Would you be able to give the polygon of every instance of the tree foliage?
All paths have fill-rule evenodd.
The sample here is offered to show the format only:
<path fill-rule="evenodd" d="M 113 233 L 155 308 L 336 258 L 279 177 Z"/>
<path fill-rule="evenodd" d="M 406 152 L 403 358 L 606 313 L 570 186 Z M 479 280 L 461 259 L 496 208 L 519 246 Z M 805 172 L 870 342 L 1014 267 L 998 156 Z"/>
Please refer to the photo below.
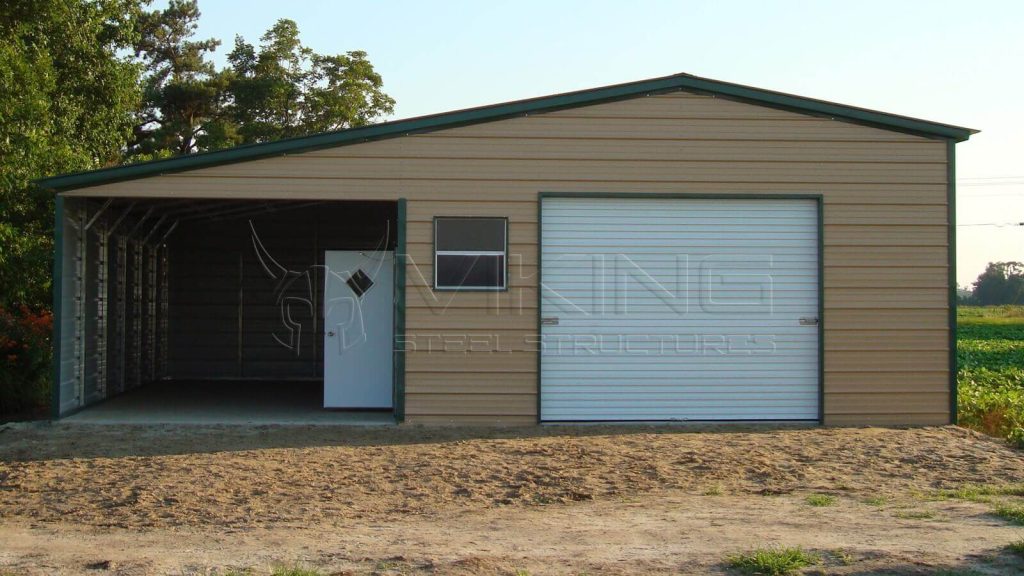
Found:
<path fill-rule="evenodd" d="M 226 96 L 226 81 L 207 58 L 221 43 L 216 39 L 193 40 L 198 24 L 200 13 L 196 2 L 172 0 L 166 9 L 143 12 L 139 18 L 140 35 L 135 47 L 135 55 L 146 69 L 142 85 L 142 99 L 132 137 L 125 154 L 137 161 L 157 157 L 192 153 L 201 149 L 219 148 L 231 145 L 233 139 L 211 141 L 212 125 L 223 121 L 223 112 Z"/>
<path fill-rule="evenodd" d="M 6 0 L 0 4 L 0 306 L 25 305 L 35 308 L 49 305 L 53 212 L 52 196 L 31 186 L 31 180 L 48 175 L 97 168 L 119 162 L 131 128 L 132 114 L 139 102 L 138 80 L 140 67 L 119 52 L 132 47 L 137 37 L 135 22 L 139 12 L 137 2 L 130 0 Z"/>
<path fill-rule="evenodd" d="M 376 73 L 365 52 L 355 51 L 337 55 L 320 55 L 301 43 L 297 23 L 286 19 L 279 20 L 262 37 L 258 47 L 237 36 L 225 69 L 216 70 L 209 57 L 221 42 L 213 39 L 193 40 L 200 15 L 196 0 L 172 0 L 166 10 L 148 12 L 141 17 L 141 37 L 135 51 L 146 67 L 143 104 L 140 109 L 134 139 L 127 152 L 134 160 L 211 150 L 364 125 L 393 111 L 394 101 L 382 91 L 382 78 Z"/>
<path fill-rule="evenodd" d="M 362 51 L 334 55 L 318 54 L 301 43 L 296 22 L 280 19 L 255 46 L 237 37 L 225 68 L 218 70 L 210 59 L 220 40 L 195 38 L 200 16 L 196 0 L 171 0 L 164 10 L 148 10 L 149 0 L 5 0 L 0 3 L 0 306 L 17 309 L 24 304 L 34 309 L 49 306 L 53 219 L 53 196 L 30 185 L 33 180 L 46 176 L 156 158 L 185 154 L 363 125 L 393 111 L 394 101 L 382 91 L 382 80 Z"/>
<path fill-rule="evenodd" d="M 975 282 L 971 299 L 971 303 L 981 305 L 1024 304 L 1024 263 L 1018 262 L 995 262 L 989 264 Z"/>
<path fill-rule="evenodd" d="M 338 55 L 319 55 L 301 44 L 297 24 L 290 20 L 282 19 L 263 35 L 259 49 L 236 36 L 234 50 L 229 54 L 230 70 L 229 90 L 232 98 L 231 115 L 244 143 L 253 143 L 365 125 L 380 116 L 393 112 L 394 101 L 382 91 L 382 79 L 374 70 L 365 52 L 354 51 Z"/>

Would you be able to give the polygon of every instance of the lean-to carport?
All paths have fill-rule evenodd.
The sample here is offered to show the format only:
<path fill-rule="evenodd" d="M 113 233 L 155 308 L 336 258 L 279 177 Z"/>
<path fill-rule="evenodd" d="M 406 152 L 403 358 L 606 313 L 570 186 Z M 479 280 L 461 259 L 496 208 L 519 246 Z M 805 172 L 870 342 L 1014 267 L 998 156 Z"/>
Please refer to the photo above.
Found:
<path fill-rule="evenodd" d="M 58 197 L 55 280 L 56 332 L 59 356 L 54 393 L 54 417 L 61 417 L 131 391 L 103 408 L 106 413 L 132 411 L 127 421 L 136 421 L 148 411 L 159 420 L 175 412 L 203 409 L 209 419 L 218 420 L 208 411 L 219 405 L 240 417 L 248 405 L 254 421 L 302 421 L 304 412 L 312 420 L 323 421 L 324 318 L 325 254 L 341 249 L 381 257 L 381 266 L 393 267 L 398 233 L 397 202 L 155 199 L 151 198 Z M 170 420 L 190 421 L 185 414 Z"/>

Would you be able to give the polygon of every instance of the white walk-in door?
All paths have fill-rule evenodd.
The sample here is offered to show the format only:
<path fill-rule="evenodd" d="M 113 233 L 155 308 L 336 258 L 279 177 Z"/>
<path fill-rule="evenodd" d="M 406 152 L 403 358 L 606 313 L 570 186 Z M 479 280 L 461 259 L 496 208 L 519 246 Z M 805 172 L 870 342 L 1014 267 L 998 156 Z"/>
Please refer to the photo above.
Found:
<path fill-rule="evenodd" d="M 817 199 L 747 199 L 544 197 L 541 209 L 541 420 L 550 421 L 745 420 L 816 420 L 819 416 L 819 219 Z"/>
<path fill-rule="evenodd" d="M 393 252 L 329 251 L 325 253 L 324 332 L 324 406 L 330 408 L 391 408 L 393 403 L 392 380 L 394 265 Z"/>

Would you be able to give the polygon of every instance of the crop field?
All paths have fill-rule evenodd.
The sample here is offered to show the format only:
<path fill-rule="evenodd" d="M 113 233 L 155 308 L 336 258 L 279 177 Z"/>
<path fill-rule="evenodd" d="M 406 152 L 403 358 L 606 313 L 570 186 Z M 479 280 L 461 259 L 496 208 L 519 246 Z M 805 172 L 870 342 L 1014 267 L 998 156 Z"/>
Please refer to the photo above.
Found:
<path fill-rule="evenodd" d="M 1024 447 L 1024 306 L 1008 306 L 986 307 L 961 306 L 958 311 L 958 400 L 960 424 L 985 433 L 1006 438 L 1019 447 Z"/>

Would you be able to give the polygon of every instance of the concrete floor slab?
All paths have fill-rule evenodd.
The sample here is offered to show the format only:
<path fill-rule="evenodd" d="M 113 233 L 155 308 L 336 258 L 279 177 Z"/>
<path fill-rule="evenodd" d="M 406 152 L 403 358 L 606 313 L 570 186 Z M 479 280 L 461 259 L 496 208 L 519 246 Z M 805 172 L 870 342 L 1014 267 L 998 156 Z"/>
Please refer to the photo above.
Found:
<path fill-rule="evenodd" d="M 322 386 L 321 382 L 251 381 L 240 382 L 226 381 L 169 381 L 149 384 L 87 408 L 62 420 L 67 423 L 98 424 L 192 424 L 199 425 L 222 424 L 253 425 L 328 425 L 383 426 L 395 424 L 392 412 L 324 409 L 322 405 Z"/>

